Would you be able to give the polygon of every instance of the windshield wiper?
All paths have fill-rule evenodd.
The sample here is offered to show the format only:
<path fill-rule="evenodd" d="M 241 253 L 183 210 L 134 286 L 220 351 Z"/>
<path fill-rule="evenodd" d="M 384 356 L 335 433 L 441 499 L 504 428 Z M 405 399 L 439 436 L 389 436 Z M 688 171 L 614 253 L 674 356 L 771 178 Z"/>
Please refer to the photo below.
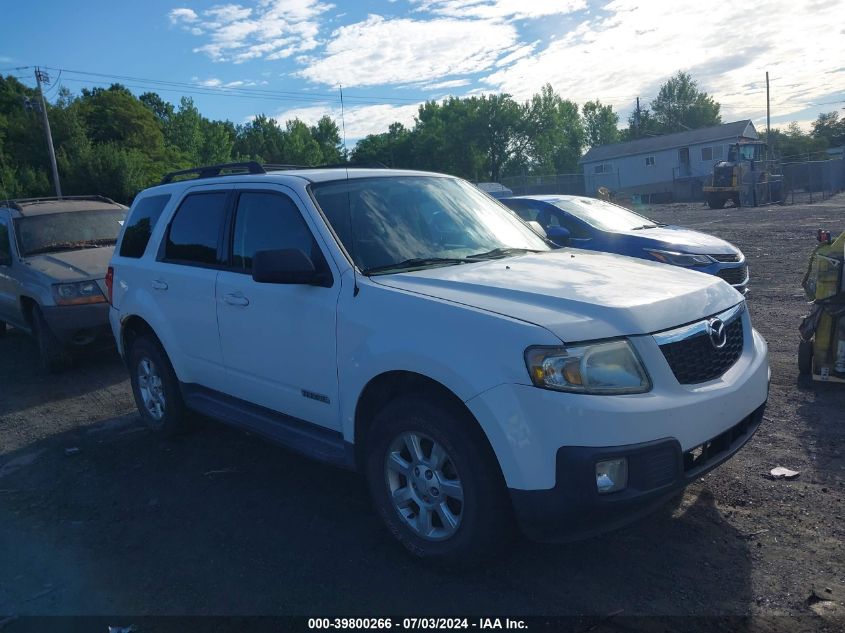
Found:
<path fill-rule="evenodd" d="M 633 227 L 632 231 L 633 230 L 635 230 L 650 229 L 666 226 L 668 225 L 660 223 L 656 223 L 654 224 L 646 224 L 641 226 Z"/>
<path fill-rule="evenodd" d="M 65 250 L 77 250 L 89 248 L 96 248 L 97 245 L 86 242 L 56 242 L 40 248 L 34 249 L 26 252 L 25 256 L 29 256 L 33 255 Z"/>
<path fill-rule="evenodd" d="M 462 258 L 445 258 L 433 257 L 431 258 L 413 258 L 391 264 L 373 267 L 365 269 L 363 273 L 369 275 L 369 274 L 429 266 L 444 265 L 450 265 L 467 263 L 467 260 Z"/>
<path fill-rule="evenodd" d="M 514 255 L 528 253 L 536 253 L 541 251 L 523 248 L 497 248 L 490 251 L 471 255 L 466 258 L 467 260 L 472 261 L 487 259 L 503 258 Z"/>

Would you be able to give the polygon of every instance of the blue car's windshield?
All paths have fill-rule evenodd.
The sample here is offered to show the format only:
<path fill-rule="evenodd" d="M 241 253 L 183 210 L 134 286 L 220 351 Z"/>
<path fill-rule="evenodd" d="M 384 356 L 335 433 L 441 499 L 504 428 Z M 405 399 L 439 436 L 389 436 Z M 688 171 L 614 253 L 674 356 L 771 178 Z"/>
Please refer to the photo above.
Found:
<path fill-rule="evenodd" d="M 458 179 L 432 176 L 386 176 L 325 182 L 312 185 L 313 195 L 349 254 L 363 272 L 387 272 L 411 268 L 458 264 L 484 257 L 503 257 L 521 252 L 551 250 L 549 245 L 507 209 L 471 185 Z"/>
<path fill-rule="evenodd" d="M 570 198 L 547 200 L 553 205 L 565 211 L 593 227 L 604 231 L 613 232 L 628 231 L 637 229 L 654 227 L 660 225 L 645 217 L 618 205 L 591 198 Z"/>

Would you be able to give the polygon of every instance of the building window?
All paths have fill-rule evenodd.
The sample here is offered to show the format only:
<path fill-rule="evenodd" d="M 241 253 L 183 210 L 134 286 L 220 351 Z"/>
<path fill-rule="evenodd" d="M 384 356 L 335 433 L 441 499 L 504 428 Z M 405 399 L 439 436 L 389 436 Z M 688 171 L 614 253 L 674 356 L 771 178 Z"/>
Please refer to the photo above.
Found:
<path fill-rule="evenodd" d="M 612 170 L 610 164 L 602 164 L 594 166 L 594 174 L 610 173 Z"/>
<path fill-rule="evenodd" d="M 645 162 L 646 166 L 654 166 L 655 164 L 655 157 L 653 156 L 649 156 L 645 157 Z"/>
<path fill-rule="evenodd" d="M 701 148 L 701 162 L 708 162 L 717 160 L 721 160 L 723 157 L 723 146 L 717 145 L 718 146 L 704 147 Z"/>

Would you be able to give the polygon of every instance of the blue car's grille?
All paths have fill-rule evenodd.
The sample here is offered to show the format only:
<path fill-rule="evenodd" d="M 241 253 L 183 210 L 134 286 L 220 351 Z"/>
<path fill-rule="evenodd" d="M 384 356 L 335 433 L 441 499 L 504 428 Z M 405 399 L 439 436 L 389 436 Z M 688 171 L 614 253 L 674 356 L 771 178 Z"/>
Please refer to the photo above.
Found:
<path fill-rule="evenodd" d="M 747 275 L 747 266 L 743 265 L 743 266 L 731 268 L 724 268 L 718 271 L 717 275 L 731 285 L 735 285 L 743 283 L 746 279 Z"/>
<path fill-rule="evenodd" d="M 709 256 L 719 262 L 726 263 L 735 263 L 740 262 L 741 256 L 737 254 L 709 254 Z"/>

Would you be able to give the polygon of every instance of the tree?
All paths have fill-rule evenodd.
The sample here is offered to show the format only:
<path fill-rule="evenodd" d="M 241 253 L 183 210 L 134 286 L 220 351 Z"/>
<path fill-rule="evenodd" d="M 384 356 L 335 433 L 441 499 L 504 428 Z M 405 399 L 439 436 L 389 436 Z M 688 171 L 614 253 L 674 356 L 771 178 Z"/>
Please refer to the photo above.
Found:
<path fill-rule="evenodd" d="M 317 143 L 320 149 L 321 155 L 320 163 L 325 164 L 334 164 L 339 163 L 343 160 L 340 132 L 336 122 L 327 115 L 325 115 L 319 119 L 316 125 L 310 128 L 311 135 Z"/>
<path fill-rule="evenodd" d="M 689 74 L 680 71 L 662 85 L 655 100 L 651 101 L 651 112 L 661 133 L 669 133 L 721 124 L 720 105 L 705 92 L 700 91 L 696 83 Z"/>
<path fill-rule="evenodd" d="M 283 140 L 283 162 L 297 165 L 312 166 L 322 163 L 322 152 L 320 146 L 314 138 L 308 126 L 298 118 L 287 122 Z"/>
<path fill-rule="evenodd" d="M 402 123 L 394 122 L 389 127 L 386 133 L 368 135 L 358 142 L 352 152 L 352 162 L 359 163 L 380 163 L 392 168 L 402 167 L 411 168 L 414 164 L 411 158 L 412 142 L 411 133 Z"/>
<path fill-rule="evenodd" d="M 572 173 L 578 171 L 578 164 L 585 142 L 585 133 L 577 104 L 571 101 L 562 99 L 547 83 L 538 94 L 534 95 L 527 107 L 527 119 L 526 140 L 529 161 L 536 173 Z"/>
<path fill-rule="evenodd" d="M 832 111 L 827 113 L 820 113 L 817 119 L 812 125 L 812 136 L 816 139 L 825 141 L 828 147 L 838 147 L 845 146 L 845 119 L 840 119 L 838 112 Z"/>
<path fill-rule="evenodd" d="M 582 108 L 586 144 L 591 147 L 595 147 L 618 142 L 619 138 L 619 132 L 618 127 L 619 117 L 610 105 L 602 105 L 600 100 L 586 102 Z"/>
<path fill-rule="evenodd" d="M 763 132 L 761 138 L 778 157 L 785 162 L 796 162 L 819 157 L 818 154 L 828 146 L 825 138 L 817 138 L 803 131 L 797 122 L 791 122 L 784 131 L 773 127 L 770 134 Z"/>
<path fill-rule="evenodd" d="M 108 88 L 82 89 L 82 95 L 77 101 L 81 116 L 87 129 L 89 139 L 94 143 L 116 143 L 123 147 L 139 149 L 149 155 L 156 154 L 160 156 L 164 148 L 164 137 L 155 115 L 146 107 L 126 88 L 117 83 Z"/>

